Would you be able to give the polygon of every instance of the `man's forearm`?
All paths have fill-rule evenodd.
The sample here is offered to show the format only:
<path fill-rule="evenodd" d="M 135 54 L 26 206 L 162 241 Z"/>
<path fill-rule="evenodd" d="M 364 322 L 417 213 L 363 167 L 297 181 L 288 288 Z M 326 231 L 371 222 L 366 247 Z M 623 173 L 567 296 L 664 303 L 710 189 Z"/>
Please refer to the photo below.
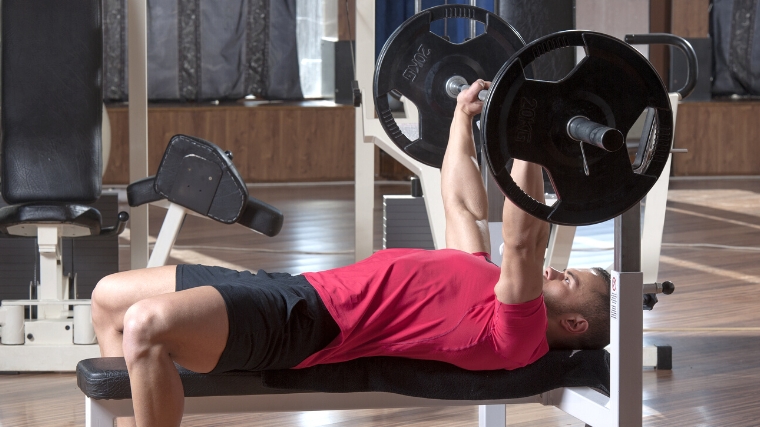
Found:
<path fill-rule="evenodd" d="M 498 300 L 507 304 L 521 303 L 535 299 L 541 294 L 543 284 L 542 273 L 543 259 L 548 237 L 548 224 L 522 211 L 508 199 L 504 203 L 503 214 L 502 236 L 504 241 L 504 250 L 501 267 L 502 271 L 499 280 L 494 289 Z M 538 165 L 515 160 L 511 172 L 512 179 L 530 196 L 539 201 L 544 202 L 542 168 Z"/>
<path fill-rule="evenodd" d="M 450 136 L 441 171 L 442 177 L 442 194 L 445 206 L 451 206 L 455 204 L 461 204 L 478 219 L 487 219 L 487 199 L 477 159 L 472 132 L 471 118 L 465 113 L 457 108 L 450 129 Z"/>
<path fill-rule="evenodd" d="M 507 199 L 504 205 L 502 218 L 503 222 L 502 233 L 506 244 L 522 245 L 531 244 L 540 246 L 546 244 L 542 241 L 548 237 L 548 224 L 524 212 Z M 542 169 L 539 165 L 518 160 L 514 160 L 511 175 L 516 184 L 527 194 L 539 202 L 544 203 L 544 193 Z"/>

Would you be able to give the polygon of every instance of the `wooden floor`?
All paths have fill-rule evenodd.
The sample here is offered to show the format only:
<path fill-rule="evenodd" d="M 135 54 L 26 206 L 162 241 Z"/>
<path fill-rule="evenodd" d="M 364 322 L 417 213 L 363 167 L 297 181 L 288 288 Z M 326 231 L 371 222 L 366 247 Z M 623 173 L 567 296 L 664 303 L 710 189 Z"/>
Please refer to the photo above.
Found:
<path fill-rule="evenodd" d="M 760 217 L 760 179 L 678 181 L 671 182 L 659 279 L 676 282 L 676 293 L 663 297 L 652 312 L 645 312 L 646 342 L 673 346 L 673 371 L 644 370 L 644 426 L 760 426 L 760 407 L 757 396 L 760 383 Z M 342 266 L 353 261 L 353 187 L 349 185 L 301 186 L 252 187 L 251 194 L 279 207 L 287 218 L 282 233 L 274 239 L 256 235 L 236 226 L 225 226 L 198 218 L 187 218 L 170 262 L 197 262 L 249 269 L 298 272 Z M 72 426 L 84 424 L 84 400 L 73 374 L 26 374 L 0 376 L 0 426 Z M 477 408 L 457 408 L 339 411 L 186 417 L 183 426 L 409 426 L 432 427 L 477 425 Z M 584 426 L 581 422 L 554 408 L 537 405 L 508 406 L 508 426 Z M 375 247 L 381 245 L 380 195 L 376 196 Z M 156 235 L 164 211 L 157 208 L 151 210 L 151 235 Z M 382 185 L 379 193 L 402 194 L 408 191 L 407 185 Z M 121 237 L 123 260 L 127 260 L 128 233 Z"/>

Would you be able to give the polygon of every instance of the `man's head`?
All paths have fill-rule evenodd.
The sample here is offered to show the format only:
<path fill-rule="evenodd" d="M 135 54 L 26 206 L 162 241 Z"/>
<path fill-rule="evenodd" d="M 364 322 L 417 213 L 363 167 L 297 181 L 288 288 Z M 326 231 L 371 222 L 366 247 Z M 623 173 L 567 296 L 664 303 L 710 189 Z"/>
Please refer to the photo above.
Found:
<path fill-rule="evenodd" d="M 568 269 L 562 272 L 549 268 L 544 273 L 543 291 L 548 317 L 547 338 L 552 349 L 601 349 L 609 343 L 609 318 L 610 274 L 601 268 L 583 269 Z"/>

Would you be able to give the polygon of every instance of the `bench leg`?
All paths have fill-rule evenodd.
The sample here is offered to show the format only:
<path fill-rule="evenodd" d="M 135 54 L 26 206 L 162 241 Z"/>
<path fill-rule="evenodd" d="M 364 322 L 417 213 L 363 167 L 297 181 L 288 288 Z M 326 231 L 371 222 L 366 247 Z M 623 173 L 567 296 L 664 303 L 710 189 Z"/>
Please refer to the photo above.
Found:
<path fill-rule="evenodd" d="M 479 427 L 506 427 L 506 404 L 497 404 L 495 405 L 479 405 Z"/>
<path fill-rule="evenodd" d="M 100 401 L 86 397 L 86 427 L 113 427 L 115 418 L 114 414 L 103 405 L 102 406 Z"/>
<path fill-rule="evenodd" d="M 113 427 L 115 419 L 118 417 L 133 416 L 132 405 L 131 399 L 119 400 L 98 400 L 85 397 L 86 420 L 85 427 Z"/>

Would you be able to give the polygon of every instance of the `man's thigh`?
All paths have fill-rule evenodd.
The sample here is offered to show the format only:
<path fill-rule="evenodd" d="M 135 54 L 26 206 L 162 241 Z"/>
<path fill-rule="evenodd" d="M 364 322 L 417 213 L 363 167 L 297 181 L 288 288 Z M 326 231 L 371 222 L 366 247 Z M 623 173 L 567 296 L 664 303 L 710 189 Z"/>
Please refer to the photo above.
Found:
<path fill-rule="evenodd" d="M 212 286 L 201 286 L 179 292 L 164 293 L 142 300 L 132 306 L 125 315 L 125 324 L 132 321 L 143 322 L 150 331 L 150 341 L 164 348 L 175 362 L 188 369 L 198 372 L 209 372 L 215 367 L 226 346 L 229 328 L 226 304 L 220 293 Z M 130 339 L 125 332 L 125 347 Z"/>
<path fill-rule="evenodd" d="M 123 330 L 122 319 L 127 309 L 140 300 L 175 291 L 176 281 L 176 266 L 163 266 L 162 267 L 150 268 L 127 271 L 116 273 L 103 278 L 98 284 L 92 294 L 94 317 L 100 317 L 104 315 L 119 324 L 113 325 L 119 330 Z"/>

